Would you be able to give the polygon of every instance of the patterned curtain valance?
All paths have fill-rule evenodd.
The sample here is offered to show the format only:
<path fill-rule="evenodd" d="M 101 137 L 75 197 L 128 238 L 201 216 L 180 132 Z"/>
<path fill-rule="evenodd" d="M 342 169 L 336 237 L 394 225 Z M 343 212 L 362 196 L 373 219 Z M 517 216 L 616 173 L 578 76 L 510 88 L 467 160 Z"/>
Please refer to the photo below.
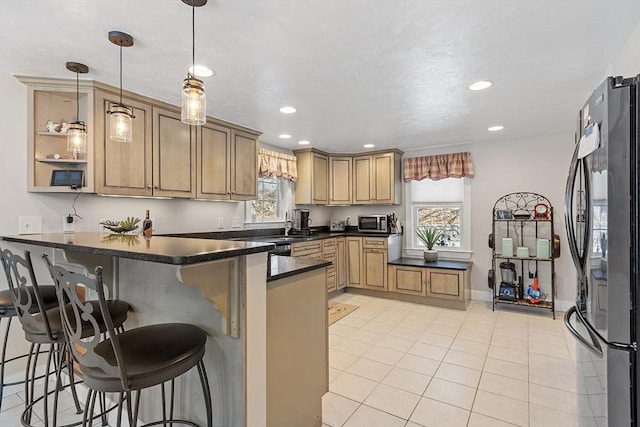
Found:
<path fill-rule="evenodd" d="M 409 158 L 404 159 L 404 181 L 407 182 L 415 180 L 419 181 L 428 178 L 432 180 L 438 180 L 446 178 L 450 178 L 473 177 L 473 166 L 469 152 L 461 152 L 447 154 L 428 156 Z"/>
<path fill-rule="evenodd" d="M 264 177 L 276 177 L 289 180 L 295 182 L 297 179 L 297 161 L 295 156 L 268 150 L 261 148 L 259 151 L 259 176 Z"/>

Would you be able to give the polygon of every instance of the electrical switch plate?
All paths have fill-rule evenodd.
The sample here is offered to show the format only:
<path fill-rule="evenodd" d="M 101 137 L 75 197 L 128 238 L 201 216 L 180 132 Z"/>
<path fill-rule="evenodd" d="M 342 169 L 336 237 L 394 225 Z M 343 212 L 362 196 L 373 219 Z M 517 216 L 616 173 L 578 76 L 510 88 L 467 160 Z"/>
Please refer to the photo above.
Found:
<path fill-rule="evenodd" d="M 70 216 L 64 216 L 62 219 L 62 227 L 63 233 L 71 233 L 75 232 L 75 222 L 74 217 L 69 215 Z M 71 222 L 68 222 L 70 218 Z"/>
<path fill-rule="evenodd" d="M 233 217 L 232 226 L 232 228 L 240 228 L 241 226 L 241 218 L 239 217 Z"/>
<path fill-rule="evenodd" d="M 19 216 L 19 234 L 37 234 L 42 233 L 42 216 Z"/>
<path fill-rule="evenodd" d="M 218 217 L 218 227 L 219 229 L 223 229 L 224 227 L 224 217 Z"/>

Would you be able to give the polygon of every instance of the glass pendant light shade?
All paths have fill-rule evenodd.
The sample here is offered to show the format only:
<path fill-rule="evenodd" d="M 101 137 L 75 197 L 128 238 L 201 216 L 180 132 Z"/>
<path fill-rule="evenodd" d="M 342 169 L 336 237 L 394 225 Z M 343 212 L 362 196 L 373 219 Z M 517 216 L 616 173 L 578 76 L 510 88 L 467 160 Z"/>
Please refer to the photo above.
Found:
<path fill-rule="evenodd" d="M 120 31 L 109 31 L 109 40 L 114 44 L 120 47 L 120 92 L 119 103 L 112 103 L 107 112 L 110 116 L 109 122 L 110 124 L 110 139 L 116 142 L 120 142 L 129 143 L 133 141 L 132 135 L 133 131 L 132 119 L 135 118 L 132 107 L 122 104 L 122 51 L 123 47 L 131 47 L 134 43 L 133 36 Z"/>
<path fill-rule="evenodd" d="M 80 121 L 79 94 L 79 74 L 86 74 L 89 70 L 87 66 L 83 64 L 75 62 L 66 62 L 66 68 L 70 71 L 76 73 L 76 121 L 70 123 L 69 128 L 67 131 L 67 151 L 72 152 L 74 159 L 77 159 L 77 153 L 87 153 L 87 130 L 84 121 Z"/>
<path fill-rule="evenodd" d="M 120 104 L 112 104 L 108 113 L 110 116 L 110 139 L 117 142 L 125 142 L 127 143 L 132 142 L 132 134 L 133 128 L 132 124 L 133 112 L 130 107 Z"/>
<path fill-rule="evenodd" d="M 204 83 L 200 80 L 189 75 L 183 82 L 181 114 L 181 122 L 191 125 L 202 125 L 206 123 L 206 96 Z"/>
<path fill-rule="evenodd" d="M 86 127 L 84 122 L 71 122 L 67 135 L 67 151 L 75 153 L 86 153 L 87 149 L 87 136 Z"/>

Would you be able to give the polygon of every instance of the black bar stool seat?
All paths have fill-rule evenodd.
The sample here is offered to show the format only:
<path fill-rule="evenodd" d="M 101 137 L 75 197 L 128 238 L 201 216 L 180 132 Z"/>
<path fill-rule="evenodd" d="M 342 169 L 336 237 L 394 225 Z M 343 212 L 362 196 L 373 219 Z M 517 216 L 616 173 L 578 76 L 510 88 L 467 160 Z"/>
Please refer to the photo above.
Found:
<path fill-rule="evenodd" d="M 194 325 L 175 323 L 168 323 L 140 327 L 120 333 L 117 337 L 122 355 L 123 364 L 126 368 L 129 389 L 139 390 L 163 383 L 183 374 L 198 364 L 205 352 L 206 334 L 203 330 Z M 118 366 L 111 339 L 107 339 L 99 343 L 93 350 L 102 360 L 99 367 L 92 367 L 87 364 L 83 364 L 82 369 L 85 385 L 97 391 L 106 392 L 124 392 Z"/>

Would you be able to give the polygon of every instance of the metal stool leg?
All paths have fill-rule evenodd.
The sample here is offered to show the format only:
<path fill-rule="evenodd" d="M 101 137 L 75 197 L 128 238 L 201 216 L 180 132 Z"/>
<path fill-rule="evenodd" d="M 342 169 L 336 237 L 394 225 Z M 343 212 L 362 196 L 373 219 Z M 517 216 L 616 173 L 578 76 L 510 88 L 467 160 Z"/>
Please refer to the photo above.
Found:
<path fill-rule="evenodd" d="M 209 384 L 204 363 L 201 359 L 197 365 L 200 378 L 202 385 L 203 393 L 205 401 L 207 417 L 207 427 L 213 427 L 212 418 L 212 409 L 211 396 Z"/>
<path fill-rule="evenodd" d="M 0 363 L 0 412 L 2 408 L 3 391 L 4 387 L 4 377 L 6 358 L 6 353 L 12 317 L 9 317 L 6 329 L 4 336 L 4 341 L 3 341 L 1 358 Z M 2 324 L 2 317 L 0 317 L 0 328 Z"/>

